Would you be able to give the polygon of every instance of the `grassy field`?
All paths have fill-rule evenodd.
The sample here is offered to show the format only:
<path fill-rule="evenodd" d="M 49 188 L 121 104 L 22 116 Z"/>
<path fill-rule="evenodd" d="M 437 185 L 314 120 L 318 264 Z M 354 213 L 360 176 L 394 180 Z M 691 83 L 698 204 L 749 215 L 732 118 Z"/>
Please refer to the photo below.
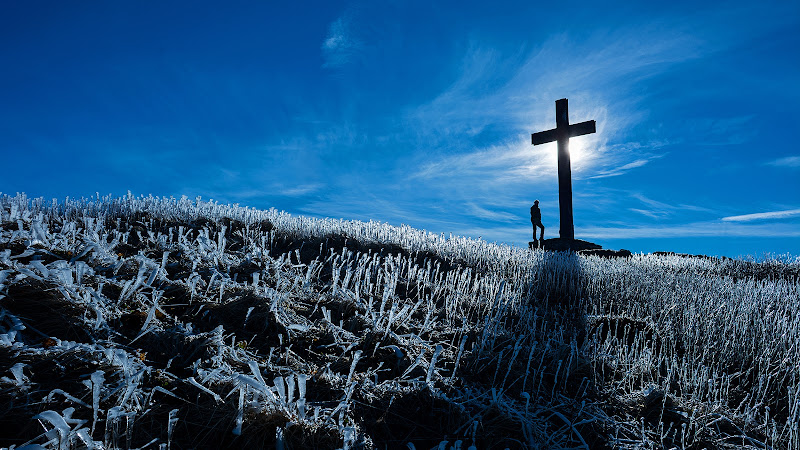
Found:
<path fill-rule="evenodd" d="M 51 202 L 20 196 L 0 196 L 0 446 L 16 448 L 479 448 L 800 448 L 798 429 L 800 398 L 800 261 L 789 256 L 754 261 L 668 255 L 637 255 L 615 258 L 517 248 L 379 223 L 315 219 L 182 198 L 130 197 Z"/>

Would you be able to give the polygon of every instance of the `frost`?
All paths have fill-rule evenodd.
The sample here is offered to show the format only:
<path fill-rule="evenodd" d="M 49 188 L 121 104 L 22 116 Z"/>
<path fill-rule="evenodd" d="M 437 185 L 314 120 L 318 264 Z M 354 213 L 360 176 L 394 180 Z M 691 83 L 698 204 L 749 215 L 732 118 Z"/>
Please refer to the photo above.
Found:
<path fill-rule="evenodd" d="M 48 421 L 53 426 L 52 430 L 47 433 L 52 437 L 54 432 L 58 438 L 58 448 L 62 449 L 67 447 L 67 440 L 71 431 L 71 427 L 66 422 L 66 421 L 62 415 L 52 410 L 47 410 L 33 417 L 36 419 L 40 419 Z"/>
<path fill-rule="evenodd" d="M 178 409 L 174 409 L 170 411 L 168 418 L 167 445 L 168 450 L 171 448 L 172 437 L 174 430 L 176 423 L 177 425 L 178 419 L 177 414 L 179 410 Z"/>
<path fill-rule="evenodd" d="M 354 355 L 353 358 L 348 375 L 346 382 L 347 385 L 349 385 L 353 377 L 358 361 L 362 354 L 362 350 L 357 350 Z"/>
<path fill-rule="evenodd" d="M 92 427 L 92 433 L 94 433 L 95 428 L 100 410 L 100 396 L 104 381 L 105 381 L 103 372 L 98 370 L 91 374 L 90 381 L 91 379 L 92 401 L 93 418 Z"/>
<path fill-rule="evenodd" d="M 0 381 L 12 382 L 18 386 L 22 386 L 30 381 L 27 376 L 23 375 L 23 369 L 26 365 L 22 363 L 17 363 L 8 370 L 13 374 L 14 380 L 10 380 L 6 377 L 3 377 Z"/>
<path fill-rule="evenodd" d="M 4 286 L 3 285 L 8 277 L 12 272 L 11 270 L 0 270 L 0 290 L 2 290 Z"/>
<path fill-rule="evenodd" d="M 75 404 L 86 407 L 89 407 L 89 405 L 81 400 L 60 389 L 53 389 L 45 398 L 45 402 L 52 402 L 54 395 L 58 394 L 64 397 Z"/>
<path fill-rule="evenodd" d="M 71 418 L 75 410 L 73 407 L 64 409 L 61 413 L 51 410 L 44 411 L 33 418 L 46 421 L 53 427 L 45 432 L 45 436 L 49 439 L 48 443 L 58 443 L 54 447 L 60 449 L 66 449 L 71 447 L 71 443 L 76 438 L 82 440 L 87 447 L 92 448 L 96 446 L 95 442 L 91 440 L 85 432 L 85 429 L 80 428 L 86 421 Z"/>
<path fill-rule="evenodd" d="M 119 440 L 120 437 L 125 437 L 125 442 L 124 446 L 129 448 L 132 435 L 131 425 L 136 414 L 134 411 L 126 412 L 121 406 L 116 406 L 108 409 L 106 420 L 105 441 L 110 442 L 113 447 L 121 447 Z M 124 433 L 121 432 L 124 425 Z"/>
<path fill-rule="evenodd" d="M 414 424 L 446 449 L 489 447 L 508 437 L 528 448 L 586 448 L 604 438 L 614 448 L 696 447 L 706 442 L 744 442 L 754 448 L 800 448 L 800 349 L 797 344 L 800 308 L 798 259 L 726 260 L 643 254 L 619 259 L 522 249 L 380 223 L 299 217 L 275 210 L 263 211 L 199 200 L 125 196 L 55 203 L 0 194 L 0 347 L 12 357 L 0 382 L 16 406 L 9 413 L 17 423 L 32 421 L 42 434 L 16 441 L 43 448 L 190 448 L 203 446 L 178 432 L 184 426 L 224 440 L 275 423 L 276 444 L 296 449 L 309 431 L 344 448 L 381 447 L 382 431 L 398 424 Z M 211 412 L 208 420 L 195 420 L 187 411 Z M 65 382 L 51 376 L 56 369 Z M 446 422 L 432 414 L 448 414 Z M 405 440 L 413 448 L 413 432 Z"/>
<path fill-rule="evenodd" d="M 189 377 L 187 380 L 188 382 L 196 387 L 202 391 L 210 395 L 214 398 L 217 403 L 222 403 L 223 399 L 217 394 L 207 388 L 203 386 L 194 379 L 194 377 Z"/>
<path fill-rule="evenodd" d="M 426 383 L 429 387 L 433 387 L 432 380 L 434 372 L 435 364 L 442 350 L 442 345 L 437 344 L 436 348 L 430 362 L 427 373 L 426 378 Z"/>

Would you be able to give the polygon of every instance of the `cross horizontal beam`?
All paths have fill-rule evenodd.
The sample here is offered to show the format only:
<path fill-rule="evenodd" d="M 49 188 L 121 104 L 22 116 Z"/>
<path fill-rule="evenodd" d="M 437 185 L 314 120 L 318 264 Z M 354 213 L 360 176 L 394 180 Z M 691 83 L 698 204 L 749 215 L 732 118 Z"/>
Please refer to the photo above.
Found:
<path fill-rule="evenodd" d="M 569 125 L 565 137 L 569 138 L 594 133 L 596 132 L 596 122 L 593 120 L 583 122 Z M 557 141 L 563 132 L 563 128 L 557 128 L 548 130 L 532 134 L 532 144 L 537 145 Z"/>

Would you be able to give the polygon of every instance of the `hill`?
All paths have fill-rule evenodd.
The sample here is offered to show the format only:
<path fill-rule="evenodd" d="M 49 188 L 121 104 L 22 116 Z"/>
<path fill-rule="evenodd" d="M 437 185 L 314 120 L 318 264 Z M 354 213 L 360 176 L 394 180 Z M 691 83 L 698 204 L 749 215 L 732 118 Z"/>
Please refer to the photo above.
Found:
<path fill-rule="evenodd" d="M 799 448 L 800 346 L 798 261 L 787 258 L 762 261 L 727 260 L 666 254 L 608 258 L 564 252 L 533 251 L 378 223 L 309 218 L 184 198 L 124 197 L 48 203 L 20 195 L 0 197 L 0 446 L 35 448 L 670 448 Z"/>

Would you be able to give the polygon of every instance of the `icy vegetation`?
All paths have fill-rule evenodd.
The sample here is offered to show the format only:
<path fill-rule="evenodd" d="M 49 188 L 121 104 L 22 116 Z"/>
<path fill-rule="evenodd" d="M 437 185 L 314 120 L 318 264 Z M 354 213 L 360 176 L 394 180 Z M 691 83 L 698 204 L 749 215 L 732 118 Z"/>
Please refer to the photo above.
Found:
<path fill-rule="evenodd" d="M 613 258 L 522 249 L 373 222 L 322 220 L 188 199 L 133 197 L 48 202 L 19 195 L 0 197 L 0 446 L 31 449 L 110 448 L 408 448 L 412 449 L 565 448 L 800 448 L 800 301 L 799 262 L 788 257 L 753 261 L 662 255 Z"/>

